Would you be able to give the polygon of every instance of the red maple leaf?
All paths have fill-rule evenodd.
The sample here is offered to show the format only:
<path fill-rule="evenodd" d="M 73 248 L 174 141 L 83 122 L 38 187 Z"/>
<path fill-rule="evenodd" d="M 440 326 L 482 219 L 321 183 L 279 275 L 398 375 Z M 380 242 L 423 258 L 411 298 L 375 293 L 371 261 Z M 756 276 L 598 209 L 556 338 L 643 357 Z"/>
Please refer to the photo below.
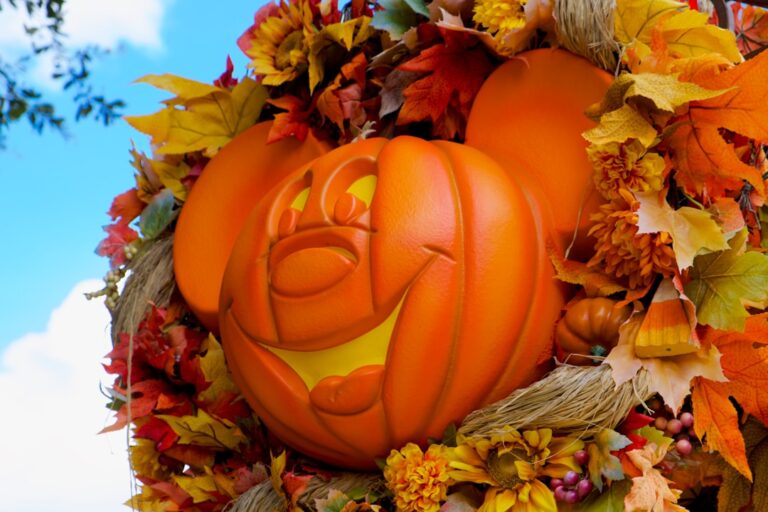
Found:
<path fill-rule="evenodd" d="M 468 34 L 442 30 L 444 44 L 437 44 L 423 51 L 416 57 L 400 65 L 397 69 L 402 71 L 428 73 L 425 77 L 411 83 L 403 92 L 405 100 L 397 119 L 397 124 L 402 125 L 431 119 L 433 126 L 433 131 L 449 138 L 456 135 L 463 136 L 463 132 L 474 98 L 488 75 L 494 67 L 487 55 L 474 38 Z"/>
<path fill-rule="evenodd" d="M 125 252 L 125 247 L 138 238 L 138 233 L 126 224 L 118 223 L 110 225 L 104 226 L 103 229 L 109 236 L 100 242 L 96 249 L 96 253 L 101 256 L 110 258 L 110 267 L 113 269 L 123 264 L 127 259 Z"/>
<path fill-rule="evenodd" d="M 115 197 L 107 213 L 113 221 L 118 220 L 117 224 L 127 225 L 140 215 L 146 205 L 138 198 L 138 189 L 133 188 Z"/>

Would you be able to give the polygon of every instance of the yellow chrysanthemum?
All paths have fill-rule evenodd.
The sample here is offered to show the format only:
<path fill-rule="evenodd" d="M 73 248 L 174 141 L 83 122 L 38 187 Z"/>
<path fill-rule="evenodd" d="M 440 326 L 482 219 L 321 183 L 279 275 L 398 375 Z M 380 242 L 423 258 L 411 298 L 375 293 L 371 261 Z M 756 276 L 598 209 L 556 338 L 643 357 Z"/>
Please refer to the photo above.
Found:
<path fill-rule="evenodd" d="M 526 23 L 526 16 L 524 11 L 524 7 L 528 0 L 477 0 L 474 7 L 474 14 L 473 18 L 474 22 L 486 28 L 489 33 L 502 37 L 509 32 L 523 27 Z"/>
<path fill-rule="evenodd" d="M 459 438 L 458 446 L 449 450 L 451 478 L 458 482 L 463 481 L 489 485 L 484 501 L 478 512 L 556 512 L 557 508 L 553 492 L 537 478 L 542 476 L 561 477 L 570 470 L 579 471 L 579 467 L 573 457 L 574 452 L 584 448 L 584 442 L 571 438 L 553 438 L 551 429 L 542 429 L 520 432 L 509 427 L 490 437 Z"/>
<path fill-rule="evenodd" d="M 257 74 L 262 76 L 262 84 L 276 86 L 293 79 L 307 70 L 309 41 L 314 31 L 312 27 L 312 13 L 308 4 L 300 0 L 293 0 L 287 3 L 282 3 L 275 16 L 270 16 L 255 28 L 251 48 L 245 52 L 253 59 L 251 65 Z"/>
<path fill-rule="evenodd" d="M 651 283 L 657 273 L 669 276 L 675 273 L 676 264 L 671 236 L 665 232 L 646 234 L 638 234 L 638 218 L 634 206 L 636 202 L 632 194 L 623 189 L 619 189 L 619 198 L 601 206 L 599 211 L 591 216 L 593 224 L 589 234 L 596 239 L 594 255 L 588 265 L 620 278 L 626 278 L 631 289 L 641 288 Z"/>
<path fill-rule="evenodd" d="M 396 506 L 399 511 L 414 512 L 436 512 L 440 509 L 441 503 L 446 499 L 447 489 L 450 483 L 448 460 L 445 455 L 445 448 L 441 445 L 431 445 L 425 454 L 417 444 L 409 443 L 399 451 L 393 450 L 387 459 L 384 471 L 384 477 L 390 490 L 394 493 Z"/>
<path fill-rule="evenodd" d="M 611 143 L 599 145 L 592 144 L 588 147 L 587 152 L 594 169 L 594 180 L 598 191 L 607 199 L 613 199 L 618 198 L 620 189 L 645 192 L 662 189 L 665 164 L 663 159 L 660 155 L 653 153 L 645 153 L 645 148 L 638 140 L 628 144 Z"/>

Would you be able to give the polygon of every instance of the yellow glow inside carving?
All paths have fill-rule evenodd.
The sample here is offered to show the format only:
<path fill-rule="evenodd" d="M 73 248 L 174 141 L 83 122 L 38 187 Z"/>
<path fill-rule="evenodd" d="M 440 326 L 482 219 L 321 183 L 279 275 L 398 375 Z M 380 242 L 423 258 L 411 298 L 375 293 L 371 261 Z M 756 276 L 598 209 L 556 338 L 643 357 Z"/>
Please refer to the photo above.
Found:
<path fill-rule="evenodd" d="M 306 186 L 296 197 L 291 204 L 291 208 L 301 211 L 303 211 L 307 202 L 310 192 L 310 188 Z"/>
<path fill-rule="evenodd" d="M 377 177 L 374 175 L 367 175 L 356 180 L 347 190 L 347 192 L 355 196 L 366 204 L 366 207 L 370 207 L 377 184 Z"/>
<path fill-rule="evenodd" d="M 393 330 L 402 305 L 402 300 L 389 316 L 378 326 L 357 338 L 335 347 L 327 349 L 307 352 L 287 350 L 264 346 L 279 357 L 296 371 L 310 390 L 322 379 L 331 376 L 345 376 L 355 370 L 364 366 L 385 364 L 389 345 Z"/>

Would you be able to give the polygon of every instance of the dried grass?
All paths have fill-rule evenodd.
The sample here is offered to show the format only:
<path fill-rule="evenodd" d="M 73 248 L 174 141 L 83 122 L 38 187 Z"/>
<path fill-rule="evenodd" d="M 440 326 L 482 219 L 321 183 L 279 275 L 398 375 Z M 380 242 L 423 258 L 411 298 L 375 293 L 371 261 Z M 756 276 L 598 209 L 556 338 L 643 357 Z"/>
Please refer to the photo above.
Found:
<path fill-rule="evenodd" d="M 620 48 L 614 39 L 614 25 L 613 12 L 616 4 L 616 0 L 555 0 L 554 13 L 558 30 L 558 37 L 562 45 L 571 51 L 587 58 L 600 67 L 614 73 Z"/>
<path fill-rule="evenodd" d="M 114 343 L 119 333 L 135 334 L 135 329 L 146 315 L 152 304 L 165 308 L 169 303 L 172 294 L 175 289 L 175 279 L 173 269 L 173 235 L 169 234 L 145 243 L 140 252 L 130 263 L 128 267 L 129 274 L 127 278 L 117 306 L 112 313 L 112 338 Z"/>

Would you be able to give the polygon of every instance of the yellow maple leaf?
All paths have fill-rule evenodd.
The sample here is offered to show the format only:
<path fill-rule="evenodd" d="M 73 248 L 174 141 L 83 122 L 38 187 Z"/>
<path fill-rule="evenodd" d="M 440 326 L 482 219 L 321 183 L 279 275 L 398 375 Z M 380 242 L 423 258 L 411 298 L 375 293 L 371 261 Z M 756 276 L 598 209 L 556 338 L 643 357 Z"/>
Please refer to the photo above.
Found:
<path fill-rule="evenodd" d="M 692 10 L 684 3 L 671 0 L 618 0 L 615 12 L 615 38 L 628 49 L 633 50 L 641 59 L 651 54 L 651 44 L 654 30 L 660 30 L 659 36 L 665 42 L 670 53 L 677 58 L 689 58 L 714 53 L 721 54 L 731 62 L 738 63 L 743 60 L 736 44 L 735 35 L 729 31 L 708 23 L 708 15 Z"/>
<path fill-rule="evenodd" d="M 679 270 L 692 266 L 696 255 L 708 252 L 727 250 L 729 246 L 721 228 L 707 211 L 689 207 L 683 207 L 675 210 L 655 192 L 636 192 L 635 196 L 640 205 L 637 212 L 638 218 L 638 234 L 668 232 L 673 240 L 673 248 Z"/>
<path fill-rule="evenodd" d="M 194 504 L 210 501 L 214 501 L 217 499 L 212 495 L 219 490 L 212 475 L 206 474 L 198 476 L 190 476 L 174 475 L 173 480 L 177 485 L 191 496 Z"/>
<path fill-rule="evenodd" d="M 582 135 L 585 139 L 593 144 L 606 144 L 614 142 L 621 143 L 632 138 L 639 140 L 646 147 L 652 146 L 657 137 L 657 131 L 650 122 L 631 105 L 625 104 L 619 108 L 604 114 L 600 118 L 600 123 Z"/>
<path fill-rule="evenodd" d="M 308 62 L 309 70 L 309 79 L 310 93 L 324 79 L 325 53 L 334 46 L 342 46 L 347 52 L 359 46 L 369 39 L 376 32 L 370 27 L 371 17 L 363 16 L 354 19 L 329 25 L 313 35 L 309 48 Z"/>
<path fill-rule="evenodd" d="M 181 154 L 199 151 L 210 157 L 214 155 L 233 138 L 256 122 L 261 114 L 261 110 L 267 98 L 267 93 L 265 87 L 250 78 L 244 78 L 232 91 L 169 75 L 146 77 L 140 80 L 173 92 L 176 96 L 166 102 L 167 107 L 151 115 L 126 117 L 126 121 L 136 129 L 150 136 L 159 154 Z"/>
<path fill-rule="evenodd" d="M 226 364 L 224 352 L 220 344 L 211 333 L 204 343 L 202 350 L 206 352 L 204 356 L 200 357 L 200 367 L 207 382 L 212 384 L 198 395 L 198 399 L 204 403 L 212 402 L 218 397 L 225 393 L 240 394 L 239 390 L 232 380 Z"/>
<path fill-rule="evenodd" d="M 214 418 L 199 408 L 196 415 L 177 416 L 169 415 L 157 415 L 156 417 L 166 422 L 179 437 L 178 443 L 187 444 L 223 450 L 233 450 L 239 445 L 247 442 L 247 438 L 237 426 L 228 420 Z"/>

